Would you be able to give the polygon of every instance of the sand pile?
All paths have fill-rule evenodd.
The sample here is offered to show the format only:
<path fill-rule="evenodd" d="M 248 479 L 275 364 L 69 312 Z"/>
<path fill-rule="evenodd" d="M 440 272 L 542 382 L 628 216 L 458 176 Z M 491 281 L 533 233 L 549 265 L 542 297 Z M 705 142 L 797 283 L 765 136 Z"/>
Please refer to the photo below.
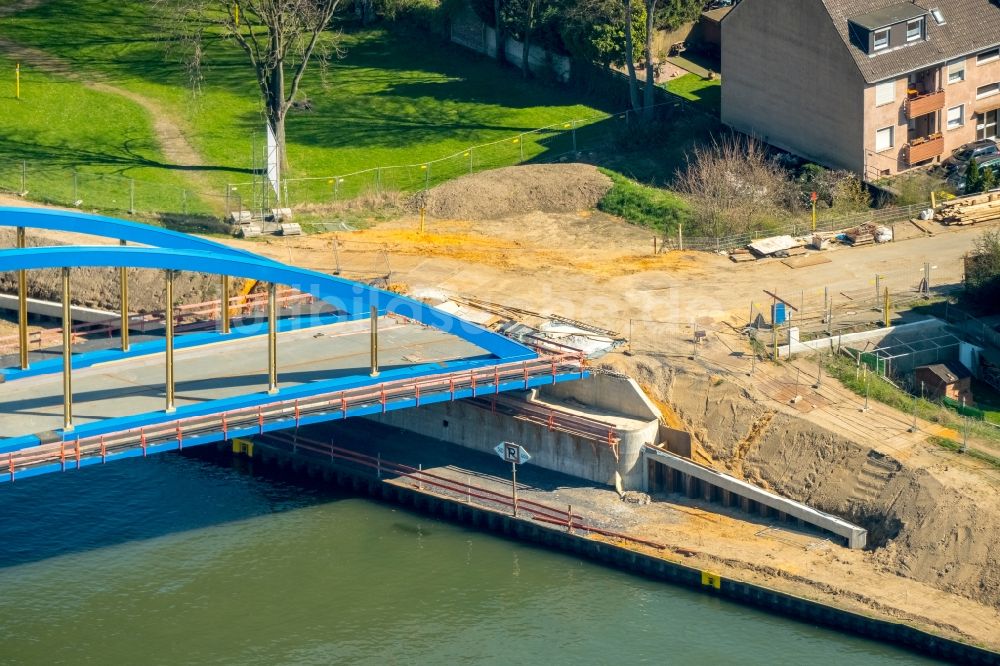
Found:
<path fill-rule="evenodd" d="M 583 164 L 540 164 L 509 167 L 468 175 L 449 181 L 415 197 L 411 203 L 415 209 L 425 205 L 427 214 L 437 218 L 448 219 L 481 220 L 496 219 L 538 211 L 554 213 L 579 211 L 593 208 L 612 186 L 611 180 L 592 166 Z"/>
<path fill-rule="evenodd" d="M 869 560 L 877 567 L 1000 609 L 1000 506 L 983 500 L 984 494 L 995 495 L 975 486 L 947 487 L 925 470 L 914 467 L 799 418 L 767 409 L 745 390 L 731 383 L 638 359 L 625 368 L 674 407 L 704 451 L 715 460 L 716 466 L 765 488 L 860 524 L 869 530 Z"/>
<path fill-rule="evenodd" d="M 71 293 L 73 304 L 117 312 L 119 302 L 118 269 L 108 268 L 73 268 L 71 275 Z M 138 313 L 162 310 L 165 306 L 165 279 L 163 271 L 147 269 L 129 269 L 129 294 L 131 311 Z M 174 283 L 175 303 L 181 304 L 201 302 L 218 298 L 221 288 L 221 277 L 210 275 L 183 272 L 176 275 Z M 62 293 L 61 270 L 28 271 L 29 297 L 52 301 L 61 301 Z M 27 236 L 28 247 L 66 245 L 56 234 L 41 233 L 33 230 Z M 17 288 L 16 273 L 0 272 L 0 293 L 15 294 Z M 0 229 L 0 247 L 14 247 L 16 234 L 10 229 Z"/>

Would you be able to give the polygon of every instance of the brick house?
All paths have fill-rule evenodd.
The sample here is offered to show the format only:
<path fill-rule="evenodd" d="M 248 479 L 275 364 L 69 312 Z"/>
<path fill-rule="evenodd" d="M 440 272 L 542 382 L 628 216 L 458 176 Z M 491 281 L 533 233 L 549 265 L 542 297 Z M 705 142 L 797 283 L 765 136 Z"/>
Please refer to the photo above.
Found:
<path fill-rule="evenodd" d="M 961 145 L 983 138 L 997 138 L 1000 103 L 1000 0 L 853 0 L 743 0 L 722 20 L 722 119 L 727 125 L 821 164 L 853 170 L 869 180 L 936 163 Z"/>

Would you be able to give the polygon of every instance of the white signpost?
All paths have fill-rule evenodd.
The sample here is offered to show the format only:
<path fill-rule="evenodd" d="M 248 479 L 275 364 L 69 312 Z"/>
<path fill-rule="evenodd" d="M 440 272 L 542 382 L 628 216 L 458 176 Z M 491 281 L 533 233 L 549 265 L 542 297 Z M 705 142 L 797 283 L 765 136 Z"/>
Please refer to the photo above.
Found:
<path fill-rule="evenodd" d="M 512 490 L 513 516 L 517 517 L 517 496 L 516 475 L 517 465 L 527 463 L 531 458 L 527 451 L 520 445 L 512 442 L 504 441 L 497 445 L 494 450 L 501 459 L 512 464 Z"/>

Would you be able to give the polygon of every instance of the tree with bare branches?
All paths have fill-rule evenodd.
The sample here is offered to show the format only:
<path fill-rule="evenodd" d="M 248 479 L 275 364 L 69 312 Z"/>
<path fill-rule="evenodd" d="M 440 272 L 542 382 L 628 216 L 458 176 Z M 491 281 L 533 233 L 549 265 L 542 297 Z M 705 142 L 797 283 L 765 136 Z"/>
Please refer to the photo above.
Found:
<path fill-rule="evenodd" d="M 785 218 L 795 206 L 795 187 L 789 178 L 789 174 L 759 140 L 743 135 L 734 134 L 724 136 L 707 146 L 697 146 L 688 154 L 686 167 L 677 173 L 675 188 L 686 195 L 692 205 L 692 215 L 700 232 L 716 236 L 722 236 L 759 230 Z"/>
<path fill-rule="evenodd" d="M 191 72 L 200 73 L 203 54 L 202 41 L 206 36 L 216 36 L 233 41 L 242 49 L 253 71 L 261 96 L 264 116 L 275 137 L 278 161 L 283 167 L 287 165 L 285 134 L 285 119 L 300 88 L 303 77 L 312 59 L 325 61 L 334 45 L 331 34 L 324 38 L 324 33 L 340 4 L 340 0 L 155 0 L 167 10 L 167 20 L 191 47 L 187 53 Z"/>

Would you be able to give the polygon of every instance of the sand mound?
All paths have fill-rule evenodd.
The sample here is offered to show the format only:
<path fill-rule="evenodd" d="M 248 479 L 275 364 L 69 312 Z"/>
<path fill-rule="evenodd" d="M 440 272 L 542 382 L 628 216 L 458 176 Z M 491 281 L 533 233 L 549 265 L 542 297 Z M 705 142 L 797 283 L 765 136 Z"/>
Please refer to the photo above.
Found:
<path fill-rule="evenodd" d="M 593 208 L 612 186 L 611 180 L 592 166 L 583 164 L 539 164 L 509 167 L 468 175 L 445 183 L 415 197 L 413 203 L 415 208 L 425 205 L 427 214 L 439 218 L 475 220 L 496 219 L 538 211 L 554 213 L 578 211 Z"/>

